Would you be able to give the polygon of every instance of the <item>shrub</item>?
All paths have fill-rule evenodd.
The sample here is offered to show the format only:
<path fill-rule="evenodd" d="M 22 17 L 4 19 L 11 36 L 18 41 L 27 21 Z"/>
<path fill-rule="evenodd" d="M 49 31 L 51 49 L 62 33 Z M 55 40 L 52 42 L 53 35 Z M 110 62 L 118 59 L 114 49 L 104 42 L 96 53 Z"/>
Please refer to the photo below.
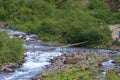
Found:
<path fill-rule="evenodd" d="M 59 41 L 63 43 L 66 43 L 68 38 L 69 39 L 70 39 L 72 43 L 74 43 L 88 40 L 92 43 L 98 42 L 101 43 L 109 41 L 111 39 L 110 33 L 111 35 L 109 28 L 105 25 L 109 24 L 113 24 L 120 23 L 119 17 L 119 12 L 114 13 L 109 10 L 104 2 L 104 0 L 89 0 L 88 4 L 84 4 L 83 0 L 77 0 L 79 1 L 73 0 L 35 0 L 37 1 L 31 0 L 19 0 L 15 1 L 11 0 L 7 1 L 3 0 L 0 0 L 0 21 L 7 21 L 11 23 L 12 27 L 12 29 L 16 29 L 21 30 L 27 32 L 38 34 L 40 39 L 51 41 L 52 41 L 56 39 L 53 39 L 57 37 L 64 31 L 68 33 L 64 36 L 56 40 Z M 101 24 L 99 23 L 103 23 L 103 30 L 100 29 Z M 102 30 L 102 34 L 101 32 Z"/>
<path fill-rule="evenodd" d="M 23 54 L 24 50 L 22 43 L 23 45 L 23 41 L 16 38 L 9 38 L 8 34 L 5 32 L 0 32 L 0 63 L 16 62 L 20 62 L 23 58 Z"/>

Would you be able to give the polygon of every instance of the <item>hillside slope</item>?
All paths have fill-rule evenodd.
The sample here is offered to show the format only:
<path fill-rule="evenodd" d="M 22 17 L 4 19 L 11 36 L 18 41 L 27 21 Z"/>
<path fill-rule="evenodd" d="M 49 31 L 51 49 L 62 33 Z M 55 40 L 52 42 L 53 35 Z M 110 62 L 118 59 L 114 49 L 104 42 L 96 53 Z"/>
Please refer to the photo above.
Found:
<path fill-rule="evenodd" d="M 37 1 L 31 0 L 19 0 L 15 1 L 11 0 L 6 1 L 4 0 L 0 0 L 0 21 L 3 22 L 9 22 L 12 26 L 13 29 L 16 29 L 21 30 L 27 32 L 34 33 L 38 34 L 40 39 L 50 41 L 56 41 L 64 43 L 73 43 L 85 41 L 90 41 L 90 44 L 105 44 L 110 42 L 111 38 L 111 33 L 108 27 L 106 26 L 109 24 L 116 24 L 120 23 L 120 13 L 118 7 L 113 7 L 114 6 L 120 6 L 112 3 L 114 2 L 112 1 L 120 1 L 118 0 L 35 0 Z M 115 12 L 114 13 L 114 8 L 115 8 Z"/>

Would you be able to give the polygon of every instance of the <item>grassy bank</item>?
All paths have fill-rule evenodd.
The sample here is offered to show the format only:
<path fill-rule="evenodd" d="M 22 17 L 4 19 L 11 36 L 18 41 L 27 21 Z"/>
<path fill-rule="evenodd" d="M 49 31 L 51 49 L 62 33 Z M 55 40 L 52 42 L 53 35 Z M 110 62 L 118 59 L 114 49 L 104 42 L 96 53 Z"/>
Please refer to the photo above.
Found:
<path fill-rule="evenodd" d="M 0 64 L 5 63 L 11 63 L 9 62 L 13 63 L 11 62 L 16 63 L 18 63 L 22 61 L 23 59 L 24 54 L 23 56 L 24 49 L 23 46 L 23 41 L 19 39 L 15 38 L 9 38 L 9 35 L 5 32 L 0 32 Z"/>
<path fill-rule="evenodd" d="M 44 76 L 42 80 L 80 80 L 78 79 L 87 80 L 93 80 L 91 76 L 90 77 L 90 72 L 86 71 L 81 71 L 81 70 L 77 68 L 72 68 L 74 69 L 70 69 L 63 71 L 57 71 L 53 73 L 49 73 L 49 74 Z M 54 77 L 55 73 L 57 75 L 58 76 Z M 94 80 L 95 80 L 95 79 L 94 78 Z"/>
<path fill-rule="evenodd" d="M 3 22 L 9 22 L 12 26 L 13 29 L 16 29 L 21 30 L 27 32 L 38 34 L 40 39 L 48 41 L 55 41 L 65 43 L 73 43 L 80 42 L 88 40 L 90 41 L 89 45 L 94 44 L 103 44 L 110 43 L 111 37 L 111 33 L 108 27 L 108 24 L 115 24 L 120 23 L 119 18 L 120 20 L 120 12 L 113 12 L 109 9 L 108 5 L 104 2 L 106 0 L 86 0 L 86 2 L 83 0 L 39 0 L 33 1 L 35 0 L 19 0 L 15 1 L 11 0 L 4 1 L 6 0 L 0 0 L 0 21 Z"/>
<path fill-rule="evenodd" d="M 120 76 L 119 78 L 116 74 L 116 72 L 113 68 L 113 70 L 109 70 L 106 74 L 106 77 L 104 79 L 102 78 L 97 78 L 96 75 L 97 75 L 99 71 L 96 70 L 96 72 L 90 71 L 82 71 L 81 69 L 77 68 L 71 68 L 73 69 L 69 69 L 64 71 L 57 71 L 53 73 L 50 73 L 46 75 L 44 73 L 44 77 L 41 79 L 44 80 L 120 80 Z M 53 76 L 58 75 L 55 77 Z"/>

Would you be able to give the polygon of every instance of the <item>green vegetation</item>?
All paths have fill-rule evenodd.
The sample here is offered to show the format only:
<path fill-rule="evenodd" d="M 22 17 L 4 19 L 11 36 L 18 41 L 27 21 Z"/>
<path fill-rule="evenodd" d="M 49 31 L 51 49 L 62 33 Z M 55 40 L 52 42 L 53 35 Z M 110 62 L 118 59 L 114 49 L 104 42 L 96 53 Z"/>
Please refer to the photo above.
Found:
<path fill-rule="evenodd" d="M 0 63 L 4 63 L 15 62 L 19 62 L 23 60 L 23 55 L 24 49 L 22 43 L 23 45 L 23 41 L 16 38 L 9 38 L 9 35 L 5 32 L 0 32 Z"/>
<path fill-rule="evenodd" d="M 117 64 L 120 66 L 120 55 L 117 55 L 115 58 Z"/>
<path fill-rule="evenodd" d="M 0 0 L 0 22 L 8 22 L 11 24 L 11 28 L 14 29 L 21 30 L 25 32 L 34 33 L 38 35 L 40 39 L 50 41 L 56 41 L 64 43 L 74 43 L 86 41 L 89 41 L 89 45 L 97 45 L 101 44 L 103 45 L 111 43 L 111 33 L 108 26 L 110 24 L 116 24 L 120 23 L 120 12 L 119 10 L 115 10 L 115 12 L 111 12 L 113 11 L 108 6 L 105 2 L 107 0 L 89 0 L 86 2 L 87 0 Z M 23 52 L 24 50 L 22 45 L 20 44 L 23 44 L 23 41 L 16 38 L 9 38 L 8 34 L 5 32 L 0 32 L 0 63 L 16 62 L 20 62 L 23 58 Z M 51 75 L 51 74 L 44 76 L 45 80 L 69 80 L 78 79 L 78 80 L 82 78 L 82 80 L 94 80 L 91 76 L 90 72 L 84 71 L 79 70 L 81 69 L 77 69 L 73 68 L 75 69 L 70 69 L 63 72 L 64 71 L 58 71 L 55 73 L 59 75 L 57 77 L 53 79 Z M 105 80 L 119 80 L 119 79 L 115 74 L 110 72 L 110 74 L 107 74 Z M 89 64 L 92 66 L 93 62 Z M 115 0 L 118 1 L 120 1 L 120 0 Z M 120 45 L 117 43 L 116 43 L 116 44 Z M 92 56 L 95 57 L 97 56 Z M 117 4 L 118 5 L 119 2 Z"/>
<path fill-rule="evenodd" d="M 90 71 L 81 71 L 81 70 L 77 68 L 72 68 L 74 69 L 70 69 L 63 71 L 57 71 L 52 73 L 46 74 L 48 75 L 44 74 L 43 73 L 44 77 L 43 75 L 42 80 L 116 80 L 120 80 L 120 77 L 117 76 L 116 73 L 115 69 L 111 70 L 110 70 L 106 73 L 106 77 L 104 79 L 101 77 L 102 78 L 97 78 L 95 77 L 95 73 L 94 73 Z"/>
<path fill-rule="evenodd" d="M 105 80 L 120 80 L 120 76 L 119 78 L 116 74 L 116 70 L 114 68 L 113 70 L 109 70 L 106 75 Z"/>
<path fill-rule="evenodd" d="M 44 80 L 93 80 L 91 76 L 90 77 L 90 73 L 86 71 L 86 72 L 79 70 L 81 69 L 73 68 L 75 69 L 70 69 L 63 71 L 57 71 L 52 74 L 44 75 L 45 76 L 41 79 Z M 56 75 L 56 76 L 53 75 L 57 74 Z"/>
<path fill-rule="evenodd" d="M 26 32 L 35 33 L 39 35 L 39 38 L 44 40 L 51 41 L 56 41 L 64 43 L 71 42 L 69 43 L 73 43 L 85 41 L 90 41 L 90 44 L 105 44 L 110 42 L 111 38 L 111 33 L 107 25 L 109 24 L 113 24 L 120 23 L 120 12 L 113 13 L 107 6 L 108 5 L 104 3 L 104 0 L 88 0 L 88 2 L 86 2 L 83 0 L 34 0 L 36 1 L 32 0 L 0 0 L 0 21 L 3 22 L 9 22 L 12 26 L 13 29 L 16 29 L 21 30 Z M 65 32 L 65 34 L 61 34 L 64 32 Z"/>

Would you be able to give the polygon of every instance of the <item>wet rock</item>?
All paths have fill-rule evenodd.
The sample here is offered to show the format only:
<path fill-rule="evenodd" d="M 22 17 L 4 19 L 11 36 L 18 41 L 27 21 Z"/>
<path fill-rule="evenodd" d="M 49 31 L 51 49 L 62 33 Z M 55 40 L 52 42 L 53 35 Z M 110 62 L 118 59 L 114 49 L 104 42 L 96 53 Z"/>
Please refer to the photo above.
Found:
<path fill-rule="evenodd" d="M 117 74 L 120 78 L 120 72 L 119 72 Z"/>
<path fill-rule="evenodd" d="M 4 63 L 6 64 L 2 64 L 0 68 L 1 68 L 1 71 L 8 72 L 14 72 L 17 65 L 14 63 L 8 63 L 10 64 Z"/>
<path fill-rule="evenodd" d="M 34 34 L 30 35 L 30 37 L 34 39 L 38 39 L 38 36 Z"/>
<path fill-rule="evenodd" d="M 21 63 L 22 64 L 16 63 L 3 63 L 5 64 L 1 64 L 0 67 L 0 72 L 14 72 L 16 68 L 21 67 L 19 66 L 23 64 Z"/>
<path fill-rule="evenodd" d="M 14 72 L 15 70 L 11 68 L 6 68 L 2 71 L 7 72 Z"/>
<path fill-rule="evenodd" d="M 113 49 L 116 51 L 120 51 L 120 48 L 115 48 L 117 49 Z"/>
<path fill-rule="evenodd" d="M 116 61 L 114 60 L 112 61 L 110 62 L 112 63 L 116 63 Z"/>

